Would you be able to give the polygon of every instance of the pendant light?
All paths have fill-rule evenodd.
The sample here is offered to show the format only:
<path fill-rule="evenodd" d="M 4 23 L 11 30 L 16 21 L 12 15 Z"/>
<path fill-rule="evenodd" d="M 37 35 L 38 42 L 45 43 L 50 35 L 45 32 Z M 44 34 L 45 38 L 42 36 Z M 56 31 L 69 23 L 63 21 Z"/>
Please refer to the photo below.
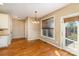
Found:
<path fill-rule="evenodd" d="M 37 17 L 37 11 L 35 11 L 35 17 L 33 22 L 31 23 L 35 24 L 39 24 L 39 21 Z"/>

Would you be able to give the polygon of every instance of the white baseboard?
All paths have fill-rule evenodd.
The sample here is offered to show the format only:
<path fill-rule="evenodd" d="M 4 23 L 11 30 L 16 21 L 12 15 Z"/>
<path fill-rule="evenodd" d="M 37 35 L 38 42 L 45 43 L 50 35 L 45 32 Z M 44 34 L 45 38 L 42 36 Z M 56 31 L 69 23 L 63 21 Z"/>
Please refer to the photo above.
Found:
<path fill-rule="evenodd" d="M 42 39 L 39 39 L 50 44 L 60 49 L 62 49 L 60 46 L 53 44 L 46 40 Z"/>
<path fill-rule="evenodd" d="M 63 49 L 63 48 L 59 46 L 49 42 L 49 41 L 43 39 L 39 39 L 50 44 L 60 49 L 62 49 L 69 52 L 69 50 L 65 49 Z M 72 53 L 73 54 L 79 56 L 79 53 L 75 52 L 74 53 L 71 49 Z M 70 53 L 71 53 L 71 52 L 70 51 Z"/>

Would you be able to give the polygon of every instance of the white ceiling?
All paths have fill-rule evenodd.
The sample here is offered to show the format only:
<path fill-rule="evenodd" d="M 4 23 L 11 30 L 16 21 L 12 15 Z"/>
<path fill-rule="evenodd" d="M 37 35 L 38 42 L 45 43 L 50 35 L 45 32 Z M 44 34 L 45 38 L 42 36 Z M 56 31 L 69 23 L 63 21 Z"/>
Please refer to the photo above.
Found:
<path fill-rule="evenodd" d="M 0 11 L 3 12 L 11 14 L 13 16 L 19 17 L 21 18 L 28 17 L 26 16 L 34 17 L 34 11 L 38 11 L 38 17 L 41 17 L 50 13 L 65 6 L 69 4 L 67 3 L 6 3 L 2 5 L 0 5 Z"/>

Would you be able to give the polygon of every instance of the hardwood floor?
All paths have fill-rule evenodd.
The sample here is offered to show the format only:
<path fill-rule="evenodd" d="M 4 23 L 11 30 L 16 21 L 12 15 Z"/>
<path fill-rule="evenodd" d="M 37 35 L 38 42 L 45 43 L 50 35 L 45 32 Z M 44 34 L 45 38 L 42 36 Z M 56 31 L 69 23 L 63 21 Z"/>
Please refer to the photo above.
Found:
<path fill-rule="evenodd" d="M 53 46 L 47 43 L 40 40 L 28 41 L 24 39 L 19 39 L 17 40 L 13 40 L 11 45 L 10 45 L 6 48 L 0 48 L 0 56 L 71 56 L 73 55 L 69 53 L 60 49 Z"/>

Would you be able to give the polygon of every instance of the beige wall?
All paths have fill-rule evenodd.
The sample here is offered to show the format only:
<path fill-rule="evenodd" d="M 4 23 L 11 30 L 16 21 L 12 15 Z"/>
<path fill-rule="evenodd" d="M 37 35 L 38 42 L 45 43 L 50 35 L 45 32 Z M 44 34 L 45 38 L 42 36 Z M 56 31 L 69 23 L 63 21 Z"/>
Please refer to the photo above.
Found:
<path fill-rule="evenodd" d="M 26 35 L 25 33 L 26 36 L 25 37 L 29 39 L 27 40 L 31 40 L 38 39 L 40 38 L 40 24 L 35 24 L 31 23 L 34 21 L 34 18 L 29 17 L 26 19 L 25 28 L 26 28 L 25 31 Z"/>
<path fill-rule="evenodd" d="M 15 38 L 24 38 L 25 36 L 25 24 L 24 20 L 13 19 L 12 22 L 12 37 Z"/>
<path fill-rule="evenodd" d="M 61 32 L 61 25 L 60 27 L 61 21 L 61 17 L 66 15 L 75 13 L 79 12 L 79 4 L 71 4 L 63 8 L 52 13 L 41 18 L 41 20 L 54 16 L 55 16 L 55 30 L 56 34 L 55 32 L 56 37 L 55 40 L 48 39 L 43 37 L 41 37 L 42 39 L 43 40 L 48 42 L 52 44 L 54 44 L 58 46 L 60 46 L 61 37 L 60 32 L 61 34 L 60 30 Z"/>
<path fill-rule="evenodd" d="M 12 21 L 12 34 L 13 38 L 24 38 L 24 37 L 28 39 L 29 40 L 39 39 L 40 37 L 40 24 L 34 24 L 31 22 L 35 19 L 34 18 L 28 17 L 24 20 L 20 20 L 14 19 Z"/>
<path fill-rule="evenodd" d="M 28 16 L 25 20 L 25 38 L 28 38 Z"/>

